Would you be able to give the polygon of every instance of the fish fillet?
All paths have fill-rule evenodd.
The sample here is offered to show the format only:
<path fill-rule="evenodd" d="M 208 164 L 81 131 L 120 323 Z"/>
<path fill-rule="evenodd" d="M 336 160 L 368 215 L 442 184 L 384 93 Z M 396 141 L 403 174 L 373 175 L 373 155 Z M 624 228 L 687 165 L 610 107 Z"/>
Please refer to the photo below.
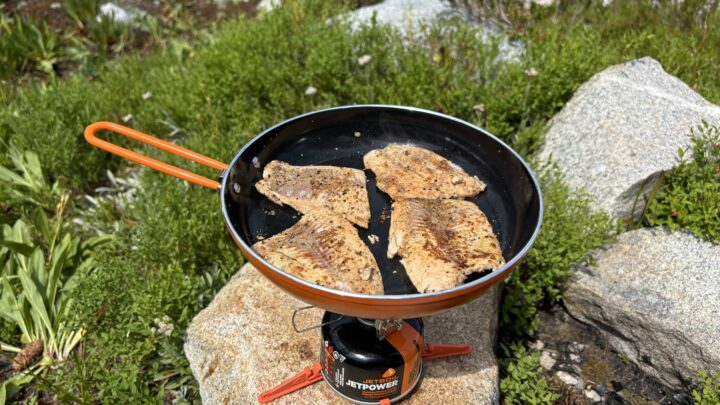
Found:
<path fill-rule="evenodd" d="M 364 156 L 365 167 L 373 171 L 377 180 L 377 187 L 386 193 L 393 199 L 409 198 L 436 199 L 474 196 L 483 191 L 486 185 L 476 177 L 469 176 L 463 169 L 437 154 L 429 150 L 409 145 L 391 144 L 384 148 L 371 151 Z"/>
<path fill-rule="evenodd" d="M 358 236 L 357 229 L 349 222 L 333 212 L 323 209 L 317 209 L 307 213 L 296 224 L 279 234 L 254 244 L 252 248 L 267 261 L 286 272 L 307 281 L 323 286 L 350 292 L 368 294 L 384 294 L 382 279 L 376 262 L 371 252 Z"/>
<path fill-rule="evenodd" d="M 362 170 L 330 166 L 293 166 L 280 161 L 271 161 L 263 170 L 263 179 L 256 183 L 256 189 L 272 201 L 280 205 L 286 204 L 302 213 L 306 213 L 315 208 L 319 207 L 328 209 L 342 216 L 346 219 L 362 227 L 367 228 L 370 220 L 370 212 L 369 201 L 366 186 L 366 177 Z"/>
<path fill-rule="evenodd" d="M 487 218 L 475 204 L 469 201 L 444 199 L 440 200 L 409 199 L 395 201 L 392 206 L 392 214 L 389 235 L 388 258 L 392 258 L 397 254 L 402 257 L 401 261 L 410 279 L 420 293 L 438 291 L 455 287 L 463 283 L 468 274 L 485 270 L 495 270 L 505 263 L 498 241 Z"/>

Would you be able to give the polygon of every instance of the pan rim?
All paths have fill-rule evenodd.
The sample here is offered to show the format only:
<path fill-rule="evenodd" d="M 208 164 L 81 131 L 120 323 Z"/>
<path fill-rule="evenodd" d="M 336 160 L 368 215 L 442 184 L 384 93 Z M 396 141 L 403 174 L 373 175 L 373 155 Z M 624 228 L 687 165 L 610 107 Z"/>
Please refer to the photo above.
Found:
<path fill-rule="evenodd" d="M 524 159 L 512 148 L 503 141 L 486 130 L 461 119 L 439 112 L 410 106 L 377 104 L 354 104 L 316 110 L 298 115 L 281 122 L 263 131 L 245 144 L 237 153 L 226 170 L 233 168 L 242 155 L 256 142 L 271 132 L 294 121 L 301 120 L 313 115 L 341 110 L 365 108 L 391 109 L 422 113 L 454 121 L 478 131 L 491 138 L 515 156 L 526 170 L 538 194 L 539 207 L 537 224 L 530 238 L 520 251 L 502 266 L 489 274 L 467 283 L 448 289 L 433 292 L 408 294 L 380 295 L 361 294 L 334 289 L 309 282 L 282 270 L 271 264 L 254 251 L 236 231 L 230 220 L 224 196 L 226 192 L 229 177 L 223 173 L 220 191 L 221 209 L 227 227 L 232 237 L 245 253 L 249 253 L 256 260 L 280 276 L 288 278 L 312 290 L 318 290 L 339 297 L 381 302 L 394 301 L 401 301 L 436 298 L 472 289 L 489 282 L 493 285 L 500 281 L 515 267 L 524 259 L 538 236 L 544 218 L 544 205 L 540 186 L 535 174 Z"/>

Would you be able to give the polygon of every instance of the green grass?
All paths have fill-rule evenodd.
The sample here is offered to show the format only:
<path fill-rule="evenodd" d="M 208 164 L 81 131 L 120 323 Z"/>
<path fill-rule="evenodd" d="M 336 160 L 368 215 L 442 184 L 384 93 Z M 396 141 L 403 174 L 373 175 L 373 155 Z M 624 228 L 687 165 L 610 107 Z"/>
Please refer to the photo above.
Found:
<path fill-rule="evenodd" d="M 9 18 L 0 10 L 0 78 L 6 78 L 18 71 L 35 69 L 48 74 L 53 72 L 54 65 L 58 63 L 60 53 L 59 36 L 49 27 L 45 21 L 39 21 L 32 18 L 24 18 L 20 16 Z"/>
<path fill-rule="evenodd" d="M 438 109 L 490 129 L 530 159 L 541 143 L 545 124 L 563 106 L 578 86 L 605 67 L 645 55 L 652 56 L 711 101 L 720 103 L 719 65 L 720 33 L 695 23 L 692 0 L 680 11 L 667 4 L 652 14 L 648 2 L 626 3 L 606 8 L 572 4 L 533 10 L 532 16 L 513 11 L 513 35 L 527 44 L 527 58 L 517 65 L 496 65 L 497 46 L 478 43 L 475 29 L 458 22 L 447 22 L 429 32 L 429 45 L 414 41 L 405 46 L 397 33 L 372 25 L 352 35 L 343 24 L 325 23 L 344 8 L 338 4 L 318 1 L 303 4 L 290 1 L 282 9 L 253 20 L 229 21 L 203 45 L 181 53 L 163 52 L 132 56 L 100 66 L 91 76 L 74 75 L 65 80 L 20 87 L 5 85 L 0 92 L 0 165 L 13 167 L 8 145 L 37 153 L 48 183 L 73 192 L 76 218 L 88 209 L 81 196 L 105 181 L 107 169 L 122 173 L 127 163 L 87 145 L 81 135 L 85 125 L 98 120 L 119 121 L 132 114 L 125 124 L 175 142 L 222 161 L 229 161 L 241 145 L 263 129 L 292 116 L 318 108 L 351 103 L 391 103 Z M 197 388 L 182 354 L 182 334 L 186 325 L 243 262 L 223 227 L 216 194 L 149 170 L 142 174 L 136 201 L 121 209 L 106 202 L 94 214 L 81 217 L 95 227 L 116 233 L 115 244 L 95 251 L 96 267 L 77 273 L 78 288 L 73 289 L 73 321 L 87 328 L 87 337 L 75 359 L 53 373 L 49 391 L 54 384 L 90 403 L 132 402 L 197 401 Z M 545 197 L 546 215 L 541 235 L 524 263 L 507 283 L 501 314 L 502 335 L 515 338 L 534 333 L 538 324 L 537 309 L 560 298 L 559 285 L 570 275 L 573 263 L 586 259 L 589 250 L 607 241 L 610 224 L 605 216 L 591 213 L 584 195 L 568 190 L 557 171 L 539 162 L 537 166 Z M 0 216 L 6 224 L 26 215 L 28 202 L 0 201 Z M 140 150 L 212 177 L 218 173 L 121 141 Z M 158 322 L 175 325 L 169 336 L 158 330 Z M 522 355 L 515 360 L 524 369 L 534 365 Z M 371 54 L 372 62 L 361 66 L 356 59 Z M 314 96 L 304 95 L 308 85 L 319 89 Z M 711 15 L 707 24 L 719 24 L 717 14 Z M 531 375 L 523 371 L 518 378 L 528 382 Z"/>
<path fill-rule="evenodd" d="M 679 150 L 680 164 L 665 175 L 658 191 L 647 203 L 643 223 L 650 226 L 666 226 L 676 230 L 681 228 L 686 229 L 702 239 L 720 241 L 720 129 L 706 124 L 692 131 L 690 147 Z"/>
<path fill-rule="evenodd" d="M 89 402 L 114 403 L 133 401 L 162 402 L 164 398 L 192 400 L 198 398 L 196 385 L 187 383 L 193 382 L 188 363 L 182 352 L 184 330 L 194 314 L 208 305 L 215 292 L 227 282 L 231 271 L 221 269 L 217 266 L 207 268 L 195 275 L 177 263 L 166 263 L 150 271 L 132 261 L 137 257 L 116 249 L 103 251 L 103 260 L 95 271 L 80 274 L 77 288 L 85 292 L 77 295 L 75 319 L 77 323 L 86 326 L 91 340 L 85 346 L 84 351 L 71 366 L 54 373 L 54 385 L 87 393 Z M 235 263 L 238 267 L 242 260 L 238 258 Z"/>
<path fill-rule="evenodd" d="M 0 4 L 0 81 L 23 82 L 53 81 L 69 71 L 77 71 L 91 77 L 108 59 L 135 51 L 156 48 L 165 49 L 177 54 L 190 47 L 186 39 L 202 37 L 205 32 L 194 18 L 185 1 L 165 0 L 154 5 L 164 10 L 162 15 L 148 15 L 137 16 L 132 24 L 123 24 L 108 16 L 97 19 L 101 2 L 97 0 L 65 0 L 60 3 L 63 14 L 52 16 L 53 26 L 47 23 L 47 19 L 20 12 L 9 14 Z"/>
<path fill-rule="evenodd" d="M 545 164 L 538 172 L 545 205 L 544 222 L 540 233 L 533 247 L 519 268 L 512 273 L 506 284 L 500 314 L 500 324 L 503 331 L 503 339 L 510 340 L 514 337 L 521 337 L 534 334 L 539 326 L 538 309 L 561 298 L 561 285 L 572 273 L 574 264 L 587 260 L 592 249 L 610 241 L 610 236 L 613 225 L 608 216 L 602 213 L 595 213 L 591 210 L 588 198 L 581 193 L 573 191 L 564 184 L 562 176 L 557 168 Z"/>

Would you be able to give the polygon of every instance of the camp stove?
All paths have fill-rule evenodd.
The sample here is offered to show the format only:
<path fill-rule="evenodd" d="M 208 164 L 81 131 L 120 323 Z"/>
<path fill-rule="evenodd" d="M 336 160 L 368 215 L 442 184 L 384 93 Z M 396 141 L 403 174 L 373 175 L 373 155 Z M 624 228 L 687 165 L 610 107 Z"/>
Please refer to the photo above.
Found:
<path fill-rule="evenodd" d="M 325 312 L 320 325 L 302 329 L 298 328 L 295 322 L 296 314 L 310 306 L 296 311 L 293 315 L 293 326 L 298 333 L 319 327 L 321 332 L 319 361 L 275 387 L 260 394 L 258 400 L 262 403 L 267 403 L 322 380 L 338 395 L 350 401 L 361 404 L 390 404 L 407 397 L 418 387 L 422 379 L 423 361 L 432 359 L 469 354 L 472 349 L 470 345 L 460 344 L 451 345 L 426 343 L 423 336 L 423 323 L 421 318 L 401 320 L 372 320 Z"/>

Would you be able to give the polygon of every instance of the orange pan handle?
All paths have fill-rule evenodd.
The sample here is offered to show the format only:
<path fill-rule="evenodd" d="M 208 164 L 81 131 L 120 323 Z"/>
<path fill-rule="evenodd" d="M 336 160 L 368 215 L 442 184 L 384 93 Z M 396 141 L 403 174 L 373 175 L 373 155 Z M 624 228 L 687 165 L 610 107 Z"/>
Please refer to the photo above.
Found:
<path fill-rule="evenodd" d="M 110 122 L 97 122 L 88 126 L 84 132 L 85 139 L 92 145 L 116 155 L 181 179 L 216 190 L 220 188 L 219 182 L 140 154 L 101 139 L 96 136 L 96 131 L 107 130 L 125 136 L 203 165 L 220 170 L 226 170 L 228 165 L 195 152 L 124 126 Z"/>

